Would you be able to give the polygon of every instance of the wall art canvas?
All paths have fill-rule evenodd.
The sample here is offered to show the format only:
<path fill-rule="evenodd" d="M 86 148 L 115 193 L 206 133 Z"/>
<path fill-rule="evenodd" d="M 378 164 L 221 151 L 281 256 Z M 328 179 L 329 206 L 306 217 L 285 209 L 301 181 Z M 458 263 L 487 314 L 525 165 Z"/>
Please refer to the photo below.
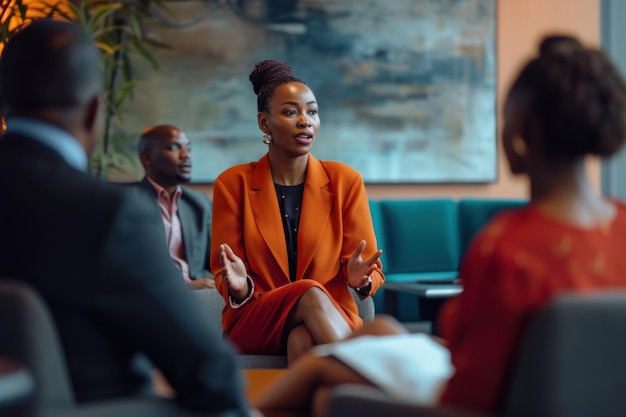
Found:
<path fill-rule="evenodd" d="M 497 173 L 496 109 L 496 0 L 396 0 L 383 2 L 374 0 L 229 0 L 181 3 L 172 12 L 174 21 L 188 23 L 188 28 L 160 29 L 154 33 L 172 48 L 155 53 L 160 69 L 141 68 L 142 78 L 125 127 L 130 132 L 139 132 L 148 125 L 160 123 L 176 124 L 184 130 L 193 143 L 193 183 L 212 183 L 219 173 L 231 166 L 259 159 L 267 150 L 257 123 L 256 98 L 247 77 L 256 63 L 267 58 L 285 61 L 292 66 L 294 74 L 307 82 L 317 96 L 322 124 L 311 153 L 318 158 L 341 161 L 357 169 L 369 184 L 426 183 L 482 183 L 495 181 Z"/>

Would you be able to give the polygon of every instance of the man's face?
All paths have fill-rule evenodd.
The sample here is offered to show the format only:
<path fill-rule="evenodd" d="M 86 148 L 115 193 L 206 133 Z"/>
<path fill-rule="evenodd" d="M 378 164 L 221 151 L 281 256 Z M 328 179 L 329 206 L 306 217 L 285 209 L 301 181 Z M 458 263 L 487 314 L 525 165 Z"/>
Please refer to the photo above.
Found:
<path fill-rule="evenodd" d="M 146 173 L 155 181 L 163 186 L 189 182 L 191 178 L 191 145 L 184 132 L 180 131 L 173 131 L 171 135 L 167 135 L 157 140 L 156 144 L 150 149 L 145 152 L 144 161 L 146 165 Z"/>

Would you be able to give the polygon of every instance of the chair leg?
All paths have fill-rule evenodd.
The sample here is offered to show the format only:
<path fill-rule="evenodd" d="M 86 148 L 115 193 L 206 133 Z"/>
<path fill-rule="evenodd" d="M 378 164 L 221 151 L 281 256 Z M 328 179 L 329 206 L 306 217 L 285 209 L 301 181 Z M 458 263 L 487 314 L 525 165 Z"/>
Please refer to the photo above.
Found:
<path fill-rule="evenodd" d="M 397 292 L 385 289 L 384 294 L 384 310 L 385 314 L 391 315 L 398 318 L 397 313 L 398 313 L 397 308 Z"/>
<path fill-rule="evenodd" d="M 431 334 L 439 337 L 437 325 L 438 314 L 441 307 L 448 298 L 435 298 L 419 297 L 418 302 L 419 314 L 420 320 L 427 320 L 431 322 Z"/>

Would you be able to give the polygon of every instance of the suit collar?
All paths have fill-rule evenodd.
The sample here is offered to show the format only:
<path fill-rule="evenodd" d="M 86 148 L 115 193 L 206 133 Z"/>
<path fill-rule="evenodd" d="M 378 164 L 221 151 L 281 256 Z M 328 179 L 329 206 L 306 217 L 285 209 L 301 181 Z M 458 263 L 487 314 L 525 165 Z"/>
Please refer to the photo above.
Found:
<path fill-rule="evenodd" d="M 265 154 L 256 164 L 252 176 L 252 188 L 258 191 L 270 188 L 273 192 L 275 191 L 271 173 L 271 168 L 269 158 L 269 154 Z M 306 180 L 305 178 L 306 185 L 312 186 L 320 189 L 325 187 L 330 181 L 322 164 L 310 154 L 308 156 Z"/>
<path fill-rule="evenodd" d="M 86 171 L 88 166 L 88 160 L 85 151 L 76 138 L 66 131 L 54 125 L 36 119 L 20 117 L 13 117 L 8 119 L 6 135 L 17 134 L 26 136 L 53 150 L 61 156 L 69 165 L 78 170 L 82 171 Z"/>
<path fill-rule="evenodd" d="M 187 199 L 185 198 L 184 187 L 180 186 L 181 194 L 177 204 L 177 215 L 180 221 L 182 232 L 182 237 L 186 259 L 189 266 L 189 272 L 192 277 L 194 272 L 190 263 L 190 259 L 193 259 L 193 244 L 195 237 L 193 223 L 195 220 L 194 211 L 193 207 L 187 204 Z M 153 197 L 158 207 L 158 192 L 145 175 L 139 183 L 140 188 L 141 187 Z"/>
<path fill-rule="evenodd" d="M 150 183 L 147 178 L 147 176 L 144 176 L 142 180 L 138 184 L 142 187 L 156 197 L 157 197 L 157 193 Z"/>
<path fill-rule="evenodd" d="M 157 198 L 161 198 L 164 193 L 168 199 L 174 199 L 178 200 L 182 194 L 182 187 L 178 184 L 175 189 L 174 194 L 170 196 L 163 186 L 162 186 L 153 179 L 146 176 L 145 175 L 143 183 L 144 182 L 153 189 L 154 193 L 156 194 Z"/>
<path fill-rule="evenodd" d="M 63 164 L 71 167 L 63 157 L 58 152 L 34 139 L 29 136 L 17 133 L 5 133 L 0 139 L 0 152 L 5 152 L 5 150 L 11 150 L 21 152 L 26 152 L 40 156 L 50 162 Z"/>
<path fill-rule="evenodd" d="M 272 179 L 271 170 L 268 153 L 257 162 L 253 170 L 252 177 L 250 195 L 251 206 L 254 218 L 262 236 L 273 256 L 276 260 L 285 276 L 288 280 L 289 275 L 288 260 L 286 250 L 286 243 L 283 231 L 283 226 L 274 185 Z"/>
<path fill-rule="evenodd" d="M 297 277 L 301 279 L 313 258 L 320 245 L 322 244 L 321 239 L 328 224 L 331 218 L 331 214 L 333 209 L 335 196 L 333 191 L 329 189 L 330 180 L 323 166 L 319 161 L 309 154 L 309 158 L 302 205 L 302 210 L 298 234 L 298 254 Z"/>

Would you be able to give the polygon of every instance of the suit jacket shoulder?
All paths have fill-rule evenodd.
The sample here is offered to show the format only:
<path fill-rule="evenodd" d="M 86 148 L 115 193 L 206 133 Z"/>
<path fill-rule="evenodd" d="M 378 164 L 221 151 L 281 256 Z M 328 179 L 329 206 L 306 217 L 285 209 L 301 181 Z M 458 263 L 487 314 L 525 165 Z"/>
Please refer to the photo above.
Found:
<path fill-rule="evenodd" d="M 345 189 L 356 185 L 360 187 L 363 183 L 361 175 L 357 170 L 341 162 L 332 161 L 318 160 L 311 156 L 309 158 L 308 176 L 307 180 L 311 180 L 318 181 L 320 186 L 325 186 L 330 190 L 342 193 Z"/>

